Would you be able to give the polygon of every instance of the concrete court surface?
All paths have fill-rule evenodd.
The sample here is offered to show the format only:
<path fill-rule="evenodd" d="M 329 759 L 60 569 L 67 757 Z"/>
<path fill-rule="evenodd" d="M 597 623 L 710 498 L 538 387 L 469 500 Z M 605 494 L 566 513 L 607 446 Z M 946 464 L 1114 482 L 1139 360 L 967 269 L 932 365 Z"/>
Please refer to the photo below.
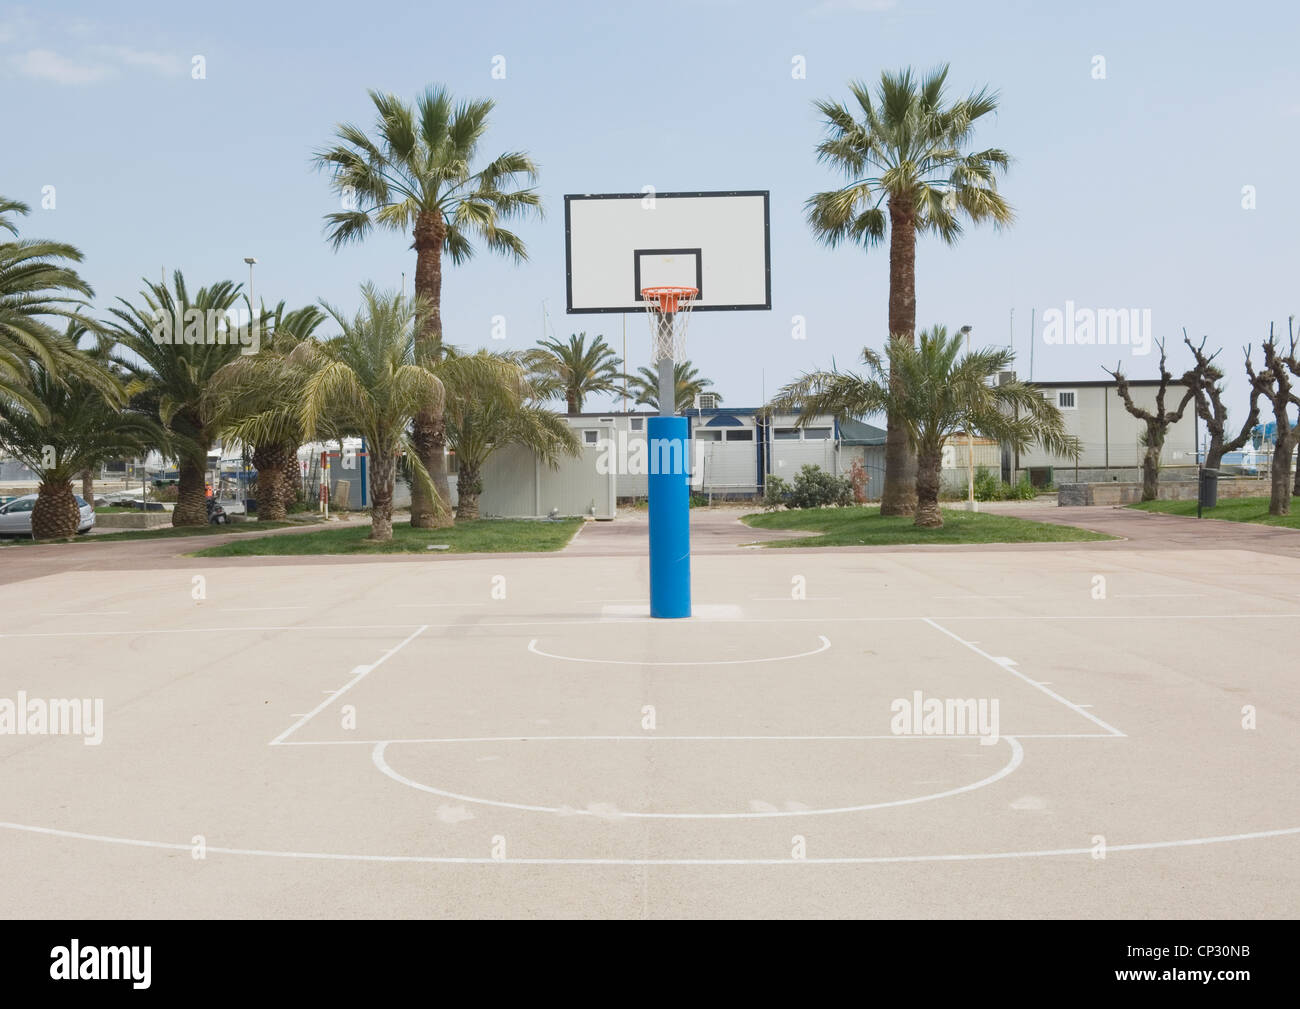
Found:
<path fill-rule="evenodd" d="M 93 546 L 10 548 L 0 559 L 29 565 L 23 578 L 0 584 L 0 698 L 103 698 L 103 743 L 89 747 L 77 736 L 0 735 L 0 913 L 8 917 L 481 916 L 1294 917 L 1300 909 L 1300 694 L 1293 648 L 1300 611 L 1300 558 L 1206 535 L 1193 549 L 1148 549 L 1135 542 L 969 550 L 744 550 L 745 531 L 694 558 L 695 619 L 669 622 L 646 619 L 647 562 L 633 552 L 601 553 L 599 537 L 625 534 L 591 526 L 562 555 L 205 561 L 176 556 L 176 544 L 121 576 L 101 577 Z M 895 734 L 893 706 L 920 697 L 998 702 L 998 734 Z M 92 560 L 31 571 L 29 558 L 66 548 Z"/>

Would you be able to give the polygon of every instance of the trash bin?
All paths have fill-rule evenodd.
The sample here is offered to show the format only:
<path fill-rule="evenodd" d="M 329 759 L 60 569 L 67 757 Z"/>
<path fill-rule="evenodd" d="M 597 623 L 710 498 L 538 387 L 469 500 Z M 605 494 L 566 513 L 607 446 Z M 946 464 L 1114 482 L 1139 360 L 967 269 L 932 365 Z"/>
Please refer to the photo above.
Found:
<path fill-rule="evenodd" d="M 1217 504 L 1217 484 L 1219 473 L 1219 469 L 1203 468 L 1199 471 L 1198 502 L 1198 508 L 1214 508 Z"/>

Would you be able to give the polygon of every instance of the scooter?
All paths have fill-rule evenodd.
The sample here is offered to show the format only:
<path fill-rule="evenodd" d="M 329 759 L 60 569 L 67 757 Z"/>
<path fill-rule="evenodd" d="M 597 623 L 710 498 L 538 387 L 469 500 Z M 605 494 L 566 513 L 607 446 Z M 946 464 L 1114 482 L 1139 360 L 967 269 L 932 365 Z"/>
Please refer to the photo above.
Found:
<path fill-rule="evenodd" d="M 207 500 L 207 513 L 209 524 L 222 525 L 229 523 L 229 517 L 220 504 L 212 497 Z"/>

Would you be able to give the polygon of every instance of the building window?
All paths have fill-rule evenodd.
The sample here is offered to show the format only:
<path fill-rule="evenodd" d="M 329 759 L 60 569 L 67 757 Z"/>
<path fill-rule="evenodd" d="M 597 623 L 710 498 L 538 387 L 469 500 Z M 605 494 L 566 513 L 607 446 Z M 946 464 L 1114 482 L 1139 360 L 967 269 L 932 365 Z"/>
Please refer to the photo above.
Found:
<path fill-rule="evenodd" d="M 786 427 L 782 428 L 776 428 L 773 433 L 774 440 L 799 440 L 799 432 L 797 428 L 793 427 Z"/>
<path fill-rule="evenodd" d="M 753 431 L 748 429 L 730 430 L 726 431 L 726 441 L 730 442 L 735 441 L 753 441 Z"/>
<path fill-rule="evenodd" d="M 1064 410 L 1073 410 L 1077 408 L 1076 395 L 1076 390 L 1058 390 L 1056 396 L 1056 404 L 1059 409 Z"/>
<path fill-rule="evenodd" d="M 805 429 L 804 434 L 805 440 L 830 440 L 832 436 L 832 427 L 810 427 Z"/>
<path fill-rule="evenodd" d="M 722 432 L 717 430 L 697 430 L 693 432 L 695 438 L 700 441 L 712 441 L 714 442 L 721 441 Z"/>
<path fill-rule="evenodd" d="M 599 444 L 599 430 L 587 429 L 582 431 L 583 444 L 593 446 Z"/>
<path fill-rule="evenodd" d="M 630 419 L 630 430 L 636 432 L 643 431 L 644 427 L 644 418 L 640 417 L 634 417 Z"/>

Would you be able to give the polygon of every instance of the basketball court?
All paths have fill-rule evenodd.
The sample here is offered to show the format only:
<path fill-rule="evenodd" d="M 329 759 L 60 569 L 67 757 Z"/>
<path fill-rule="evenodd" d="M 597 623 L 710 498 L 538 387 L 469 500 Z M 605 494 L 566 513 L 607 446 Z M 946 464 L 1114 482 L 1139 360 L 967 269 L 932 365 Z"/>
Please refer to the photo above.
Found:
<path fill-rule="evenodd" d="M 0 587 L 1 697 L 103 699 L 102 743 L 71 736 L 0 735 L 0 887 L 7 916 L 522 915 L 1284 916 L 1296 913 L 1300 689 L 1285 647 L 1300 613 L 1296 560 L 1238 551 L 1142 552 L 1061 548 L 1053 551 L 819 552 L 782 549 L 696 556 L 693 618 L 650 620 L 647 560 L 638 557 L 428 558 L 343 564 L 194 566 L 138 571 L 112 591 L 74 571 Z M 996 731 L 913 733 L 895 714 L 919 697 L 997 702 Z"/>

